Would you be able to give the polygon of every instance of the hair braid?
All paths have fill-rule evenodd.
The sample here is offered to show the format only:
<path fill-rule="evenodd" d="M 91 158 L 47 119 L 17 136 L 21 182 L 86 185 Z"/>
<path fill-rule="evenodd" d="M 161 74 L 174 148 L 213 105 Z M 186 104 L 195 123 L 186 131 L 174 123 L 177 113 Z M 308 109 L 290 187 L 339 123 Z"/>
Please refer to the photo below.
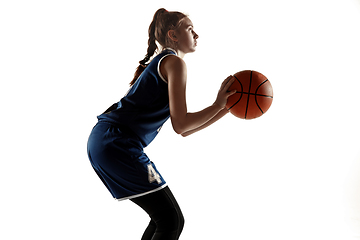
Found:
<path fill-rule="evenodd" d="M 151 58 L 154 54 L 157 49 L 155 33 L 156 27 L 156 23 L 159 16 L 165 12 L 167 12 L 167 10 L 163 8 L 161 8 L 155 13 L 152 21 L 149 27 L 148 32 L 148 36 L 149 34 L 147 53 L 144 58 L 140 61 L 139 62 L 140 64 L 135 72 L 133 80 L 130 82 L 130 86 L 134 84 L 137 79 L 145 69 L 146 68 L 148 64 L 146 64 Z"/>
<path fill-rule="evenodd" d="M 154 54 L 157 49 L 155 34 L 155 28 L 156 24 L 154 20 L 150 25 L 149 27 L 148 34 L 149 34 L 148 45 L 147 53 L 144 59 L 139 62 L 140 64 L 141 65 L 146 67 L 147 66 L 146 64 Z"/>
<path fill-rule="evenodd" d="M 138 63 L 140 64 L 137 68 L 133 79 L 130 83 L 130 86 L 132 86 L 147 66 L 151 58 L 155 53 L 158 48 L 156 41 L 163 47 L 172 47 L 167 38 L 167 31 L 176 29 L 176 28 L 183 18 L 188 17 L 184 14 L 179 12 L 168 12 L 165 8 L 161 8 L 157 10 L 149 27 L 148 32 L 149 39 L 148 40 L 148 44 L 147 53 L 143 59 Z"/>

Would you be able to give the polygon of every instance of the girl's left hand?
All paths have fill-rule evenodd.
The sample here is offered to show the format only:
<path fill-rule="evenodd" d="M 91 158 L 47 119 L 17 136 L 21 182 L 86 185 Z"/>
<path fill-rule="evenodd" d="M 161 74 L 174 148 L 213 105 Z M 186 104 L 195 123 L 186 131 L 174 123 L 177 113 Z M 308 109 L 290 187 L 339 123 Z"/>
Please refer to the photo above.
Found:
<path fill-rule="evenodd" d="M 236 93 L 236 90 L 229 92 L 228 91 L 229 88 L 235 80 L 235 79 L 232 75 L 228 77 L 223 81 L 218 93 L 217 97 L 215 101 L 215 104 L 219 105 L 221 108 L 225 108 L 227 101 L 228 97 Z"/>

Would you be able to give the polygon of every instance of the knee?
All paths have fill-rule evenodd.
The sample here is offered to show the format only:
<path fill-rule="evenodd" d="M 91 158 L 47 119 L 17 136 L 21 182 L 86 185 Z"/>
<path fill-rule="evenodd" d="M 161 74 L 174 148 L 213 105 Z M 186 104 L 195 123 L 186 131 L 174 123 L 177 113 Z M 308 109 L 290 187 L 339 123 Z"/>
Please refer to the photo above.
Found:
<path fill-rule="evenodd" d="M 181 233 L 184 227 L 185 221 L 183 214 L 180 212 L 179 215 L 178 231 L 179 235 Z"/>
<path fill-rule="evenodd" d="M 183 215 L 183 214 L 175 209 L 168 209 L 159 214 L 156 214 L 156 216 L 153 216 L 153 220 L 154 220 L 157 226 L 157 231 L 162 232 L 178 232 L 178 234 L 180 234 L 184 226 L 184 222 L 185 222 Z"/>

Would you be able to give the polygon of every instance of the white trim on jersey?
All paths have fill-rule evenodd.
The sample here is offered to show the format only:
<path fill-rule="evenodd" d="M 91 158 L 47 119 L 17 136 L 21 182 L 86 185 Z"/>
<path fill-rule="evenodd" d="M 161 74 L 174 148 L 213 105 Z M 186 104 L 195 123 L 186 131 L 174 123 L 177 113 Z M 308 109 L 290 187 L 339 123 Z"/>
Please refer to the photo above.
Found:
<path fill-rule="evenodd" d="M 146 195 L 160 190 L 166 187 L 167 187 L 167 183 L 165 183 L 165 184 L 153 190 L 143 193 L 139 194 L 126 197 L 118 199 L 115 198 L 115 200 L 121 201 L 134 198 Z"/>
<path fill-rule="evenodd" d="M 174 49 L 170 48 L 166 48 L 163 50 L 167 49 L 170 50 L 174 52 L 177 57 L 178 55 L 177 53 Z"/>
<path fill-rule="evenodd" d="M 174 55 L 172 54 L 168 54 L 164 56 L 159 60 L 157 68 L 158 73 L 161 79 L 166 83 L 168 83 L 162 75 L 160 71 L 160 64 L 162 60 L 166 57 L 170 55 Z M 170 48 L 165 48 L 172 51 L 175 53 L 176 57 L 177 56 L 177 52 L 174 50 Z"/>

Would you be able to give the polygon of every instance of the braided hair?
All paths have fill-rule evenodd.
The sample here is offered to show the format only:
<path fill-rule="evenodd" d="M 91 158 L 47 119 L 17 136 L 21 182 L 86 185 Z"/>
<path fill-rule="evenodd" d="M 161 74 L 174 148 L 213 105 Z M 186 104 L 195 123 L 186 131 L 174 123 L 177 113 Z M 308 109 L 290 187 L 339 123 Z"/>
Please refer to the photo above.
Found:
<path fill-rule="evenodd" d="M 135 83 L 138 78 L 148 65 L 151 58 L 155 53 L 158 48 L 156 41 L 164 48 L 169 47 L 173 47 L 173 43 L 167 35 L 168 31 L 177 29 L 180 25 L 182 20 L 186 17 L 188 17 L 184 14 L 179 12 L 169 12 L 163 8 L 159 8 L 156 12 L 150 25 L 148 31 L 149 36 L 148 43 L 147 53 L 143 59 L 138 63 L 140 64 L 137 68 L 133 79 L 130 83 L 130 87 Z"/>

